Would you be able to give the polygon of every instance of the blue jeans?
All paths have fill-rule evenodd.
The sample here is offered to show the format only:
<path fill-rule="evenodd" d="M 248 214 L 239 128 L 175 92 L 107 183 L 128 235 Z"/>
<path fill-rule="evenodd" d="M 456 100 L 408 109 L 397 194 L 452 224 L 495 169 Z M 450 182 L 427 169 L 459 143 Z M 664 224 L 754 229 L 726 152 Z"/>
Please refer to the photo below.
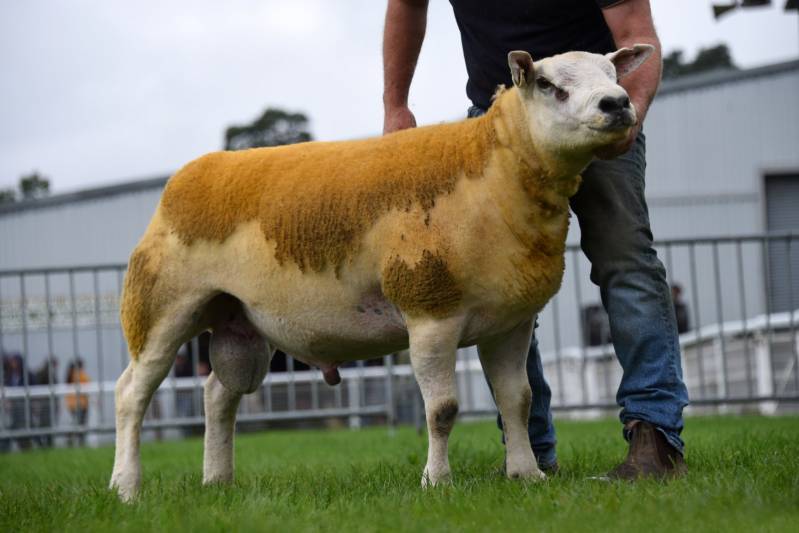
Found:
<path fill-rule="evenodd" d="M 602 302 L 609 316 L 610 328 L 616 355 L 624 372 L 615 400 L 621 408 L 620 418 L 623 423 L 633 420 L 643 420 L 651 423 L 661 431 L 673 447 L 682 453 L 684 444 L 680 437 L 683 427 L 682 410 L 688 403 L 688 394 L 682 379 L 681 357 L 674 310 L 664 268 L 653 247 L 647 206 L 644 195 L 646 162 L 645 153 L 645 137 L 642 131 L 628 152 L 612 160 L 595 160 L 584 170 L 582 187 L 570 202 L 581 229 L 581 248 L 591 263 L 590 279 L 600 288 Z M 556 437 L 550 409 L 551 391 L 544 377 L 538 343 L 533 335 L 527 362 L 528 379 L 533 392 L 533 402 L 527 427 L 533 450 L 541 466 L 555 462 Z M 485 111 L 472 106 L 469 117 L 480 116 Z"/>

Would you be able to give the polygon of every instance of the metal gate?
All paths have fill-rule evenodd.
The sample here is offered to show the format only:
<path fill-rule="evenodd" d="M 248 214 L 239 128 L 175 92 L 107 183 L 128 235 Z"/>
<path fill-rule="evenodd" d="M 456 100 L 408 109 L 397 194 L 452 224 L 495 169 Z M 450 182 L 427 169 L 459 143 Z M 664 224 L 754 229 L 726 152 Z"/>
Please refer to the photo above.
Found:
<path fill-rule="evenodd" d="M 125 265 L 97 265 L 82 267 L 0 271 L 0 384 L 0 449 L 81 442 L 100 443 L 110 441 L 114 427 L 113 389 L 115 380 L 127 363 L 127 351 L 118 320 L 118 301 Z M 686 331 L 680 335 L 685 376 L 694 410 L 754 410 L 765 414 L 796 409 L 799 404 L 799 310 L 776 310 L 771 272 L 775 257 L 779 257 L 791 288 L 799 272 L 796 254 L 776 256 L 770 252 L 777 248 L 797 250 L 799 234 L 776 233 L 767 235 L 662 241 L 656 245 L 669 273 L 669 281 L 683 285 Z M 300 370 L 289 357 L 282 371 L 270 372 L 259 389 L 242 400 L 238 418 L 242 426 L 311 425 L 346 425 L 352 427 L 368 424 L 420 421 L 423 410 L 406 354 L 394 354 L 374 363 L 359 362 L 341 370 L 342 385 L 327 387 L 318 369 Z M 591 336 L 588 330 L 598 324 L 592 286 L 586 285 L 584 260 L 578 247 L 569 247 L 564 286 L 539 317 L 539 337 L 546 375 L 553 391 L 553 408 L 583 416 L 595 416 L 616 409 L 614 398 L 622 372 L 603 333 Z M 145 419 L 146 437 L 175 437 L 200 431 L 203 424 L 202 387 L 207 372 L 198 339 L 182 349 L 178 364 L 159 388 Z M 459 351 L 456 371 L 461 414 L 465 416 L 489 415 L 495 409 L 474 348 Z"/>

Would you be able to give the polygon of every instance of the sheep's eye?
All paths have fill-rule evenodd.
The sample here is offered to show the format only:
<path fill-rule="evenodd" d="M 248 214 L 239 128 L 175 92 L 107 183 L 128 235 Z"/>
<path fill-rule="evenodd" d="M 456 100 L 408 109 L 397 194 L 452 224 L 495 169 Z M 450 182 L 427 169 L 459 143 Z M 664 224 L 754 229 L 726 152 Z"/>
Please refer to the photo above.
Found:
<path fill-rule="evenodd" d="M 539 89 L 543 90 L 547 90 L 553 87 L 552 83 L 544 77 L 538 77 L 536 80 L 536 84 Z"/>
<path fill-rule="evenodd" d="M 566 101 L 569 97 L 569 93 L 566 91 L 560 88 L 556 88 L 556 93 L 555 91 L 556 98 L 560 101 Z"/>

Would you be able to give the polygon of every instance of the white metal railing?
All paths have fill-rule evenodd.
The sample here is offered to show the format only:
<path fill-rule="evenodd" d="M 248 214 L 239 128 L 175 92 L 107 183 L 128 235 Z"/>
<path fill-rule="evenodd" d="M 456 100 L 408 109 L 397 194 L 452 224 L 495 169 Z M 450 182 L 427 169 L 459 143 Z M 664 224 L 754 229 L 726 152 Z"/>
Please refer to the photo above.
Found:
<path fill-rule="evenodd" d="M 127 363 L 127 350 L 117 319 L 117 306 L 125 265 L 101 265 L 81 267 L 0 271 L 0 350 L 4 364 L 0 366 L 0 444 L 14 439 L 79 434 L 102 435 L 113 431 L 113 392 L 115 379 Z M 685 301 L 691 310 L 689 330 L 680 336 L 685 377 L 694 407 L 742 405 L 767 413 L 799 402 L 799 344 L 797 340 L 798 313 L 775 309 L 776 302 L 799 304 L 794 273 L 799 271 L 799 235 L 784 233 L 767 235 L 662 241 L 655 244 L 667 268 L 670 282 L 681 281 L 685 288 Z M 383 366 L 368 366 L 361 361 L 354 367 L 341 369 L 342 385 L 328 388 L 318 370 L 300 370 L 291 357 L 286 358 L 285 371 L 270 372 L 259 390 L 243 399 L 239 419 L 245 423 L 298 421 L 340 418 L 355 428 L 365 420 L 406 421 L 419 419 L 421 408 L 410 367 L 393 357 L 383 358 Z M 579 249 L 571 245 L 567 251 L 567 277 L 562 290 L 542 314 L 538 336 L 542 349 L 545 371 L 553 391 L 553 407 L 587 414 L 615 407 L 614 397 L 621 373 L 611 345 L 589 346 L 588 325 L 579 318 L 592 297 Z M 202 387 L 207 370 L 200 340 L 194 339 L 182 352 L 189 377 L 168 377 L 159 389 L 144 425 L 150 428 L 183 428 L 202 424 Z M 489 414 L 494 406 L 473 347 L 459 352 L 457 371 L 461 411 L 464 415 Z M 83 384 L 64 384 L 64 367 L 81 356 L 91 381 Z M 67 403 L 77 396 L 86 396 L 89 406 L 85 421 L 67 410 Z M 22 368 L 21 379 L 9 379 L 13 356 L 18 353 Z M 59 363 L 55 369 L 48 366 L 50 356 Z"/>

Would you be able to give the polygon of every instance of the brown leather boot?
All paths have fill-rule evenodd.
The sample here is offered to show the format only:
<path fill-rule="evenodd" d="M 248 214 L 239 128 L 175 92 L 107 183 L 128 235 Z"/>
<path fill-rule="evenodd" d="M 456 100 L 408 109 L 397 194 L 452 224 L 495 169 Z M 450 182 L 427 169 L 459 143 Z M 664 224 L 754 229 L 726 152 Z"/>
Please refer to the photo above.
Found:
<path fill-rule="evenodd" d="M 634 419 L 625 426 L 630 435 L 628 455 L 624 461 L 608 473 L 608 478 L 634 481 L 641 478 L 669 479 L 683 476 L 687 471 L 687 467 L 681 454 L 669 444 L 665 437 L 655 426 L 648 422 Z"/>

